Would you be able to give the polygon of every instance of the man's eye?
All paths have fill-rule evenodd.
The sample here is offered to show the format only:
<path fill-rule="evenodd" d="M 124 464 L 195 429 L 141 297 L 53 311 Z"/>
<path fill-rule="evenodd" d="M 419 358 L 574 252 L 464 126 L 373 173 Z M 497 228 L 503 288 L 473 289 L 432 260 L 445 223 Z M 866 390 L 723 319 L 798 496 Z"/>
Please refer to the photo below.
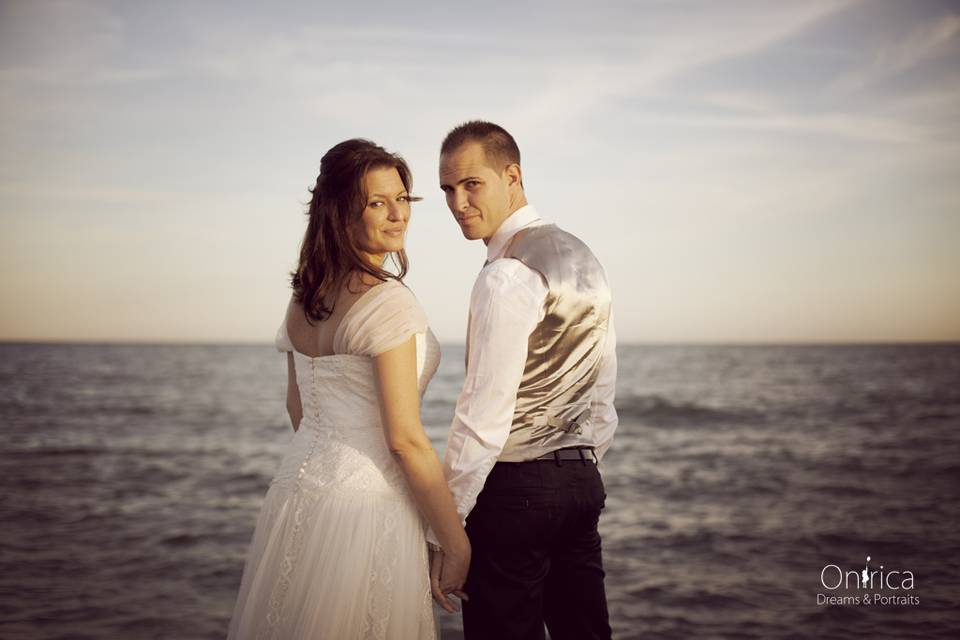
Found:
<path fill-rule="evenodd" d="M 480 184 L 478 181 L 473 180 L 466 182 L 466 186 L 469 188 L 474 188 Z"/>

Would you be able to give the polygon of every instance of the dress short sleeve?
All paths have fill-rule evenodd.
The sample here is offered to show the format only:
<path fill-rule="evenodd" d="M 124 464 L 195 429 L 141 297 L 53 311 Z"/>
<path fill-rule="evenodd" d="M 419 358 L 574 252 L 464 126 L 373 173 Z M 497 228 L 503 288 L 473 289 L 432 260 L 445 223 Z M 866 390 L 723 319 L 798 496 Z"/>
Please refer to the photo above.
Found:
<path fill-rule="evenodd" d="M 290 307 L 289 303 L 281 324 L 276 333 L 274 344 L 277 350 L 281 352 L 290 352 L 295 351 L 287 331 L 287 319 Z"/>
<path fill-rule="evenodd" d="M 344 326 L 339 330 L 335 347 L 336 352 L 374 357 L 401 345 L 413 335 L 427 331 L 427 318 L 415 296 L 405 285 L 395 280 L 389 280 L 377 286 L 357 302 L 344 319 Z"/>

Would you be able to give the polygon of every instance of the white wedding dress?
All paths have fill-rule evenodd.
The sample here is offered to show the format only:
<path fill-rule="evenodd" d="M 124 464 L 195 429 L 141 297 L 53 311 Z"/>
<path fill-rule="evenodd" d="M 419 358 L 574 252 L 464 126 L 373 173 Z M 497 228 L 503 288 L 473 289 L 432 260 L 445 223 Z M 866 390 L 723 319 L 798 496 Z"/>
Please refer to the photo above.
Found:
<path fill-rule="evenodd" d="M 349 309 L 337 329 L 333 343 L 334 355 L 312 357 L 294 350 L 283 321 L 276 335 L 276 349 L 292 352 L 304 415 L 298 429 L 291 437 L 277 471 L 268 488 L 247 555 L 238 596 L 229 627 L 228 640 L 253 639 L 297 640 L 302 639 L 350 640 L 357 639 L 423 640 L 439 637 L 430 594 L 425 526 L 399 467 L 386 446 L 375 387 L 373 356 L 397 346 L 415 334 L 420 397 L 439 364 L 439 346 L 414 295 L 402 284 L 391 280 L 367 290 Z"/>

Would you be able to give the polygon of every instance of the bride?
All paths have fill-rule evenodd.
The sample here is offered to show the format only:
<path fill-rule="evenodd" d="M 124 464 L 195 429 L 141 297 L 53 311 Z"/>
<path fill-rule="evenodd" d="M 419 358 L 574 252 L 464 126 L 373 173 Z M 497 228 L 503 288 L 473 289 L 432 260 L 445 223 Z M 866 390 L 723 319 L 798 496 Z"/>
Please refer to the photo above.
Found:
<path fill-rule="evenodd" d="M 366 140 L 356 139 L 337 144 L 324 155 L 308 212 L 309 220 L 296 271 L 291 274 L 293 294 L 275 341 L 278 350 L 287 352 L 288 380 L 287 408 L 295 430 L 267 491 L 254 529 L 227 639 L 330 639 L 379 638 L 419 640 L 438 636 L 432 608 L 425 525 L 433 527 L 444 551 L 443 572 L 432 594 L 447 611 L 459 610 L 449 593 L 465 599 L 464 588 L 471 549 L 434 450 L 423 429 L 418 411 L 421 397 L 439 362 L 439 346 L 413 293 L 400 282 L 408 266 L 403 241 L 410 214 L 411 173 L 403 159 Z M 383 269 L 388 253 L 400 267 L 398 277 Z"/>

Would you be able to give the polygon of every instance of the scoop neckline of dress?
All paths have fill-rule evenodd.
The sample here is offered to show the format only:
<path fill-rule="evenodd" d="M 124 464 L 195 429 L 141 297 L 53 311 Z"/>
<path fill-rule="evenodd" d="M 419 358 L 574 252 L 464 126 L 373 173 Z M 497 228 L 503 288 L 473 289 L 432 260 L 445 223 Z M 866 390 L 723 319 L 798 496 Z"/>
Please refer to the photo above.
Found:
<path fill-rule="evenodd" d="M 345 327 L 346 321 L 365 298 L 373 291 L 392 282 L 400 283 L 392 278 L 378 284 L 372 286 L 358 297 L 350 307 L 343 315 L 334 333 L 332 344 L 336 344 L 341 331 Z M 290 344 L 292 352 L 310 360 L 316 360 L 334 358 L 367 358 L 367 356 L 345 353 L 335 353 L 316 356 L 312 356 L 297 350 L 290 339 L 285 322 L 284 325 L 284 331 Z"/>

